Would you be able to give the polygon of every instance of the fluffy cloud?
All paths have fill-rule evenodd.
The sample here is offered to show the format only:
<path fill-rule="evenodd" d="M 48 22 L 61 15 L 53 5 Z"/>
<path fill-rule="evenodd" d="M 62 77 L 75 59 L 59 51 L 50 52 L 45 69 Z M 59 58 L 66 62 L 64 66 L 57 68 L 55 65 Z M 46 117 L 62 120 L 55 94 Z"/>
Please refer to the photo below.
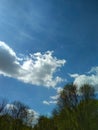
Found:
<path fill-rule="evenodd" d="M 19 61 L 19 60 L 14 51 L 7 45 L 3 42 L 0 42 L 0 74 L 4 75 L 5 76 L 13 77 L 17 77 L 18 74 L 19 76 L 19 72 L 21 69 L 21 67 L 18 61 Z"/>
<path fill-rule="evenodd" d="M 66 60 L 60 60 L 55 57 L 53 57 L 53 53 L 52 51 L 48 51 L 43 54 L 39 52 L 32 54 L 23 58 L 21 58 L 17 57 L 17 56 L 13 49 L 9 47 L 6 43 L 2 42 L 0 42 L 0 75 L 6 76 L 10 77 L 15 78 L 25 83 L 27 83 L 35 85 L 40 85 L 48 87 L 54 87 L 59 83 L 63 81 L 63 80 L 60 76 L 54 77 L 54 73 L 56 72 L 58 68 L 62 67 L 66 62 Z"/>
<path fill-rule="evenodd" d="M 77 74 L 71 74 L 69 75 L 75 79 L 74 82 L 74 84 L 78 86 L 79 88 L 84 84 L 89 84 L 95 87 L 95 90 L 98 91 L 98 67 L 94 67 L 86 74 L 79 75 Z"/>

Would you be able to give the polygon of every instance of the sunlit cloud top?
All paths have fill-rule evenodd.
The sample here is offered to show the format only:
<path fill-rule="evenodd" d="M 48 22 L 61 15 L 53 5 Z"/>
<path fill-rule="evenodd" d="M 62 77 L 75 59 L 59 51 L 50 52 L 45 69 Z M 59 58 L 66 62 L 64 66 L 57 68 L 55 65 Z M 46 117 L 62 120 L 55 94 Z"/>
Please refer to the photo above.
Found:
<path fill-rule="evenodd" d="M 96 91 L 98 91 L 98 67 L 92 67 L 90 71 L 88 73 L 79 75 L 80 74 L 70 74 L 70 77 L 74 78 L 74 84 L 78 86 L 80 88 L 82 85 L 87 84 L 94 86 Z"/>

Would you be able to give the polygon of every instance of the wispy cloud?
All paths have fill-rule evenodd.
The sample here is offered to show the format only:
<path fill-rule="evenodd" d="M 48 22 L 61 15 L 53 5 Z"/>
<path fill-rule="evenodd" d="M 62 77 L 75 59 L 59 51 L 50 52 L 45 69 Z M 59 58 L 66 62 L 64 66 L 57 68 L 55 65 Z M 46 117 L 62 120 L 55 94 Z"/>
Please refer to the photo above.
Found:
<path fill-rule="evenodd" d="M 55 88 L 57 94 L 53 96 L 50 96 L 50 100 L 49 101 L 45 100 L 44 99 L 43 104 L 47 105 L 56 104 L 57 104 L 60 94 L 63 89 L 64 88 L 58 87 Z"/>
<path fill-rule="evenodd" d="M 48 105 L 50 105 L 49 101 L 44 100 L 43 103 L 43 104 Z"/>
<path fill-rule="evenodd" d="M 35 54 L 31 54 L 28 56 L 23 57 L 25 58 L 20 58 L 16 55 L 15 51 L 11 48 L 5 43 L 0 41 L 0 75 L 6 76 L 10 77 L 15 78 L 25 83 L 28 83 L 34 85 L 50 87 L 54 87 L 59 83 L 63 81 L 63 79 L 61 77 L 57 76 L 54 77 L 54 73 L 66 63 L 66 60 L 62 59 L 64 60 L 57 59 L 57 58 L 53 56 L 53 51 L 48 51 L 43 54 L 41 52 L 33 53 Z"/>
<path fill-rule="evenodd" d="M 59 98 L 59 94 L 58 94 L 54 96 L 49 97 L 52 98 L 50 99 L 57 100 Z"/>
<path fill-rule="evenodd" d="M 20 33 L 21 37 L 26 38 L 33 40 L 35 38 L 33 37 L 29 34 L 25 32 L 21 31 Z"/>
<path fill-rule="evenodd" d="M 44 100 L 43 103 L 43 104 L 47 105 L 56 104 L 58 102 L 54 100 L 48 101 Z"/>
<path fill-rule="evenodd" d="M 74 84 L 78 86 L 79 87 L 80 87 L 84 84 L 89 84 L 95 87 L 95 90 L 98 91 L 98 67 L 93 67 L 88 73 L 79 75 L 80 74 L 70 74 L 70 78 L 71 77 L 75 79 L 74 82 Z"/>

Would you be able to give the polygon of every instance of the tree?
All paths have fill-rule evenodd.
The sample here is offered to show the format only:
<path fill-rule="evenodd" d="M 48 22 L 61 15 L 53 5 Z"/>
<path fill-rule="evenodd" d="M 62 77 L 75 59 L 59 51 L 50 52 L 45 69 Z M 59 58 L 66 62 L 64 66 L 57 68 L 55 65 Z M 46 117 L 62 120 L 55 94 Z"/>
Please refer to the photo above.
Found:
<path fill-rule="evenodd" d="M 92 86 L 88 84 L 84 84 L 80 89 L 80 94 L 81 96 L 80 101 L 78 105 L 77 110 L 78 110 L 77 113 L 76 112 L 79 128 L 80 130 L 84 129 L 82 130 L 88 130 L 86 129 L 93 130 L 91 129 L 97 130 L 98 128 L 97 129 L 98 114 L 98 100 L 96 100 L 94 96 L 95 94 L 94 86 L 93 88 Z"/>
<path fill-rule="evenodd" d="M 58 100 L 57 107 L 57 108 L 53 113 L 54 115 L 53 116 L 55 124 L 57 124 L 58 130 L 61 130 L 66 129 L 70 130 L 74 129 L 72 130 L 77 130 L 77 121 L 76 114 L 75 116 L 77 106 L 79 102 L 77 91 L 77 87 L 75 85 L 71 84 L 67 84 L 67 86 L 66 84 L 63 90 L 60 94 L 60 96 Z"/>
<path fill-rule="evenodd" d="M 13 109 L 11 109 L 11 114 L 14 119 L 19 119 L 24 120 L 27 116 L 27 112 L 28 106 L 27 106 L 22 103 L 18 101 L 16 101 L 12 103 L 13 105 Z"/>
<path fill-rule="evenodd" d="M 1 99 L 0 104 L 0 114 L 3 113 L 5 108 L 7 104 L 7 100 L 5 99 Z"/>
<path fill-rule="evenodd" d="M 22 103 L 17 101 L 13 102 L 13 104 L 6 103 L 8 102 L 5 100 L 1 100 L 0 103 L 0 130 L 33 130 L 32 125 L 31 127 L 32 123 L 33 115 L 34 115 L 33 110 L 31 113 L 31 110 L 26 105 Z"/>
<path fill-rule="evenodd" d="M 13 106 L 11 107 L 13 108 L 9 109 L 8 113 L 13 119 L 13 129 L 17 130 L 21 129 L 19 128 L 22 127 L 24 125 L 31 126 L 32 124 L 33 119 L 34 117 L 34 113 L 32 112 L 31 114 L 29 111 L 29 107 L 22 103 L 18 101 L 13 102 L 11 105 Z"/>
<path fill-rule="evenodd" d="M 77 90 L 77 87 L 72 84 L 67 84 L 69 85 L 66 85 L 61 93 L 58 101 L 58 105 L 59 111 L 54 111 L 53 119 L 54 119 L 55 124 L 57 124 L 57 126 L 58 130 L 65 130 L 80 130 L 97 130 L 98 125 L 97 120 L 98 122 L 98 99 L 97 101 L 94 97 L 94 88 L 92 86 L 88 85 L 87 84 L 82 86 L 80 89 L 80 94 Z"/>
<path fill-rule="evenodd" d="M 94 87 L 92 87 L 92 86 L 88 84 L 84 84 L 80 89 L 80 93 L 82 97 L 83 98 L 81 99 L 86 101 L 91 99 L 94 98 L 95 92 Z"/>
<path fill-rule="evenodd" d="M 77 88 L 75 85 L 71 84 L 67 84 L 64 88 L 60 95 L 58 102 L 58 105 L 60 109 L 66 108 L 65 107 L 70 109 L 75 108 L 76 104 L 77 106 L 78 101 Z"/>
<path fill-rule="evenodd" d="M 57 128 L 55 124 L 54 125 L 54 120 L 51 118 L 43 116 L 40 116 L 40 117 L 37 124 L 35 125 L 34 130 L 57 130 Z"/>

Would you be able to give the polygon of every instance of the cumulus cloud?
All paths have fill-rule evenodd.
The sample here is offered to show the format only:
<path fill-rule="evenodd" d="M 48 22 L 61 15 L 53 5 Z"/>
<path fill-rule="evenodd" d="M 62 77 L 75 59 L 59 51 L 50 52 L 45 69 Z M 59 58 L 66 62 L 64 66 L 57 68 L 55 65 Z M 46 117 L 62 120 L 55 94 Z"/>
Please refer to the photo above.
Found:
<path fill-rule="evenodd" d="M 80 74 L 71 74 L 69 75 L 75 79 L 74 82 L 74 84 L 78 86 L 79 88 L 83 85 L 85 84 L 89 84 L 95 87 L 95 90 L 98 91 L 98 67 L 93 67 L 87 74 L 83 74 L 79 75 Z"/>
<path fill-rule="evenodd" d="M 19 60 L 15 53 L 8 45 L 3 42 L 0 42 L 0 74 L 4 75 L 5 76 L 13 77 L 17 77 L 17 74 L 18 76 L 20 69 L 21 71 L 21 67 L 18 61 L 19 61 Z"/>
<path fill-rule="evenodd" d="M 30 55 L 23 58 L 19 58 L 16 54 L 14 50 L 11 48 L 5 43 L 0 41 L 0 75 L 6 76 L 10 77 L 15 78 L 25 83 L 27 83 L 40 86 L 40 85 L 48 87 L 54 87 L 59 83 L 63 81 L 63 79 L 62 78 L 58 76 L 54 77 L 54 73 L 56 73 L 57 69 L 63 66 L 66 62 L 66 60 L 62 59 L 64 60 L 57 59 L 57 58 L 53 56 L 53 51 L 48 51 L 43 54 L 40 52 L 35 53 Z"/>

